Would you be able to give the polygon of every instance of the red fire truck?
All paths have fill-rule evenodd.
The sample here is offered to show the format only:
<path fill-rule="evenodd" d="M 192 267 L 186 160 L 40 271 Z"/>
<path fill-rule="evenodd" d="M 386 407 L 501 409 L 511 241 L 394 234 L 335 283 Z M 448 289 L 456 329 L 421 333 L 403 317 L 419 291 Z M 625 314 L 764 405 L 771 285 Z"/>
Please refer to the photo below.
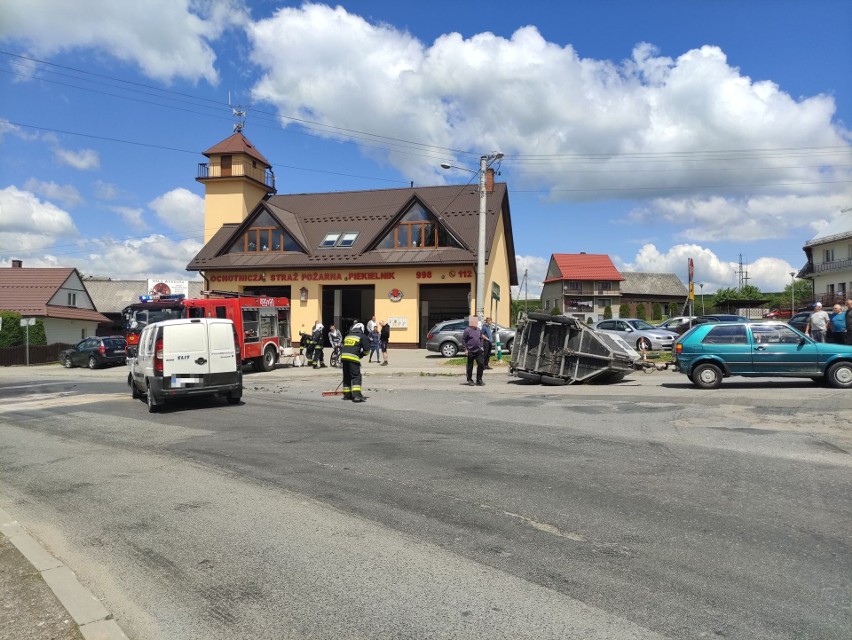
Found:
<path fill-rule="evenodd" d="M 125 334 L 129 348 L 138 345 L 139 335 L 144 327 L 153 322 L 179 318 L 207 317 L 232 319 L 239 341 L 241 357 L 244 364 L 251 363 L 256 371 L 268 371 L 273 368 L 285 348 L 290 347 L 290 301 L 285 297 L 245 296 L 241 295 L 186 299 L 182 296 L 164 295 L 160 296 L 140 296 L 140 301 L 125 308 L 122 313 Z"/>

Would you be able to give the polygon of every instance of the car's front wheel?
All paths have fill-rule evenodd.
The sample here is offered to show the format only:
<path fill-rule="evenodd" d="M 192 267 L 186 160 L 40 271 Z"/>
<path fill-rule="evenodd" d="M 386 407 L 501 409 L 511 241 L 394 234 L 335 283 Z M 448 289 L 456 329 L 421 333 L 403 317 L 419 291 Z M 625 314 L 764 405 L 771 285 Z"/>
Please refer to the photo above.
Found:
<path fill-rule="evenodd" d="M 445 357 L 451 358 L 456 356 L 458 352 L 458 348 L 456 344 L 448 341 L 441 344 L 440 349 L 441 354 Z"/>
<path fill-rule="evenodd" d="M 73 364 L 70 355 L 65 355 L 62 360 L 62 364 L 64 368 L 69 368 L 69 369 L 73 367 Z"/>
<path fill-rule="evenodd" d="M 514 340 L 513 339 L 509 339 L 505 344 L 505 351 L 508 352 L 512 352 Z"/>
<path fill-rule="evenodd" d="M 691 377 L 694 384 L 700 388 L 705 389 L 717 389 L 721 384 L 723 376 L 722 371 L 716 365 L 708 364 L 701 364 L 693 370 Z"/>
<path fill-rule="evenodd" d="M 831 366 L 826 373 L 827 380 L 832 387 L 846 389 L 852 388 L 852 362 L 838 362 Z"/>

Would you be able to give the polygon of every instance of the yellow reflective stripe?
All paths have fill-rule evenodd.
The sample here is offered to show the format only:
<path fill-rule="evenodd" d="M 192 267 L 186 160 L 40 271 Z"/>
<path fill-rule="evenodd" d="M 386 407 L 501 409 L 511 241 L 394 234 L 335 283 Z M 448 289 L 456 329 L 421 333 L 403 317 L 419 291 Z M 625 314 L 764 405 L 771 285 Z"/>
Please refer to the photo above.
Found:
<path fill-rule="evenodd" d="M 354 355 L 343 353 L 345 354 L 341 354 L 340 359 L 345 360 L 360 361 L 360 358 Z"/>
<path fill-rule="evenodd" d="M 345 393 L 347 393 L 351 392 L 351 388 L 347 387 L 343 387 L 343 392 Z"/>
<path fill-rule="evenodd" d="M 359 392 L 361 391 L 361 387 L 352 387 L 352 391 L 355 392 L 355 391 Z"/>

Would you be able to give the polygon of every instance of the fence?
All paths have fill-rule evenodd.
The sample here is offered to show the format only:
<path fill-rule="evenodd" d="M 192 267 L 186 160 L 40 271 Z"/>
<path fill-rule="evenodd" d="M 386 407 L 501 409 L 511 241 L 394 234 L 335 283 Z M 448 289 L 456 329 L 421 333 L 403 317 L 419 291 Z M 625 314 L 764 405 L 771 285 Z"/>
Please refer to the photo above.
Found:
<path fill-rule="evenodd" d="M 59 361 L 59 356 L 60 352 L 66 349 L 72 348 L 74 345 L 62 343 L 55 343 L 49 345 L 29 346 L 29 364 L 33 365 L 38 364 L 54 363 Z M 0 366 L 22 366 L 27 364 L 27 349 L 26 345 L 19 346 L 0 349 Z"/>

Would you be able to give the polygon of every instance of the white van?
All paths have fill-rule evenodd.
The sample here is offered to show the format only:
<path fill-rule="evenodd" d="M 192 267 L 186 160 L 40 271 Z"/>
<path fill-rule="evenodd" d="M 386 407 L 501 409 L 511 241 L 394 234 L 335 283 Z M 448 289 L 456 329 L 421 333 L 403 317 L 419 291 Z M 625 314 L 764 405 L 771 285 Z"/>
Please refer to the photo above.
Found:
<path fill-rule="evenodd" d="M 215 318 L 187 318 L 152 323 L 142 331 L 136 353 L 128 352 L 128 381 L 133 399 L 146 395 L 149 411 L 154 412 L 170 399 L 199 395 L 223 395 L 232 404 L 239 404 L 242 394 L 242 373 L 239 361 L 235 329 L 232 320 Z"/>

